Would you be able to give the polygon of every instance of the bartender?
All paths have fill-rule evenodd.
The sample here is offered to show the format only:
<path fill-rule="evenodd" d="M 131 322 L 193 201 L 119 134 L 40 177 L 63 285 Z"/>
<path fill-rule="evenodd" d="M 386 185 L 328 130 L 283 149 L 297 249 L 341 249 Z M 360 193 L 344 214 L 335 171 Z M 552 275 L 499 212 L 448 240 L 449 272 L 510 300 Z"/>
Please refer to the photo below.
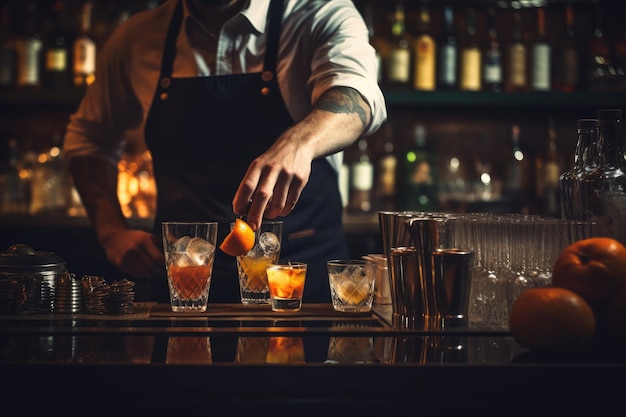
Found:
<path fill-rule="evenodd" d="M 284 220 L 281 258 L 309 263 L 304 302 L 328 302 L 330 297 L 325 261 L 349 256 L 342 221 L 342 208 L 338 186 L 338 172 L 343 150 L 359 138 L 375 132 L 387 118 L 384 99 L 377 83 L 375 52 L 369 43 L 367 28 L 359 12 L 350 0 L 315 1 L 311 0 L 169 0 L 156 8 L 135 14 L 115 30 L 98 57 L 96 78 L 68 124 L 64 145 L 72 177 L 99 240 L 110 262 L 125 276 L 138 282 L 136 298 L 169 301 L 161 239 L 161 221 L 219 221 L 218 244 L 228 234 L 229 224 L 249 206 L 248 223 L 257 230 L 263 218 Z M 146 145 L 152 154 L 157 190 L 157 209 L 152 233 L 130 228 L 123 214 L 117 196 L 117 165 L 130 132 L 142 131 Z M 217 249 L 209 296 L 210 302 L 240 302 L 235 259 Z M 151 292 L 139 291 L 148 282 Z"/>

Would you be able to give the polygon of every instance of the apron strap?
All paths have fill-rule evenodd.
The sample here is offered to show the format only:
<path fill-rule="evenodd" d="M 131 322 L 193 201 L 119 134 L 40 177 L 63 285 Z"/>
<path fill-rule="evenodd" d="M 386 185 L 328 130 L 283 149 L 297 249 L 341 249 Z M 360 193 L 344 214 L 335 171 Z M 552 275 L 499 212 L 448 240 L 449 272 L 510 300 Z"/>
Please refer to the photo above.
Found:
<path fill-rule="evenodd" d="M 183 0 L 179 0 L 172 17 L 167 31 L 163 57 L 161 65 L 161 70 L 160 79 L 167 77 L 171 77 L 176 51 L 176 42 L 183 18 Z"/>
<path fill-rule="evenodd" d="M 264 70 L 276 73 L 276 66 L 280 36 L 280 32 L 283 9 L 283 0 L 271 0 L 268 24 L 268 31 L 264 64 Z M 170 22 L 166 36 L 166 40 L 164 48 L 164 53 L 161 65 L 160 78 L 171 77 L 176 51 L 176 43 L 182 22 L 183 12 L 182 0 L 180 0 L 176 6 L 175 10 Z"/>
<path fill-rule="evenodd" d="M 276 68 L 281 27 L 283 10 L 283 0 L 272 0 L 270 4 L 270 8 L 268 26 L 269 26 L 268 31 L 264 64 L 264 71 L 269 71 L 276 74 Z"/>

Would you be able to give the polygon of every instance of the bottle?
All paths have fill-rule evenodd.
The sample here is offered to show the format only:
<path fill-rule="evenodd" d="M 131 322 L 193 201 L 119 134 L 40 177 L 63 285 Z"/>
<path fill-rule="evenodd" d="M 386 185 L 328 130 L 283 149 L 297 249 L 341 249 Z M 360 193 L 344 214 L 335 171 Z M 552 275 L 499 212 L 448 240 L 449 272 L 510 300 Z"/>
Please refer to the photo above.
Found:
<path fill-rule="evenodd" d="M 434 91 L 436 88 L 436 44 L 433 36 L 430 30 L 430 14 L 428 6 L 424 3 L 420 6 L 419 17 L 417 24 L 417 32 L 414 37 L 412 58 L 413 56 L 413 89 L 424 91 Z"/>
<path fill-rule="evenodd" d="M 539 203 L 539 211 L 542 215 L 550 217 L 559 217 L 561 209 L 560 204 L 560 183 L 559 178 L 562 172 L 563 166 L 562 158 L 558 148 L 557 137 L 553 119 L 550 119 L 548 129 L 548 140 L 544 149 L 540 152 L 535 161 L 535 181 L 536 179 L 535 189 L 536 197 Z"/>
<path fill-rule="evenodd" d="M 358 155 L 356 161 L 352 164 L 350 173 L 351 183 L 349 207 L 350 211 L 357 213 L 366 213 L 372 211 L 372 198 L 374 174 L 374 168 L 368 153 L 367 147 L 368 145 L 366 139 L 361 138 L 357 143 L 358 149 Z"/>
<path fill-rule="evenodd" d="M 546 35 L 545 10 L 543 7 L 537 7 L 537 36 L 531 47 L 531 83 L 533 91 L 547 91 L 551 90 L 552 66 L 551 57 L 552 51 Z"/>
<path fill-rule="evenodd" d="M 10 138 L 8 142 L 7 157 L 7 164 L 0 178 L 0 187 L 1 193 L 0 198 L 1 208 L 0 212 L 5 213 L 23 213 L 27 211 L 27 190 L 26 185 L 20 174 L 20 166 L 18 145 L 16 138 Z"/>
<path fill-rule="evenodd" d="M 23 30 L 16 42 L 17 88 L 39 89 L 42 83 L 41 78 L 41 67 L 43 43 L 39 29 L 39 22 L 38 7 L 36 2 L 29 2 L 26 6 L 26 16 L 23 26 Z"/>
<path fill-rule="evenodd" d="M 410 77 L 411 54 L 409 48 L 409 39 L 405 27 L 405 17 L 404 6 L 400 3 L 396 3 L 395 10 L 391 27 L 391 34 L 387 55 L 383 57 L 385 68 L 384 78 L 386 88 L 409 89 Z"/>
<path fill-rule="evenodd" d="M 375 50 L 376 64 L 376 68 L 377 80 L 379 84 L 382 83 L 382 59 L 378 39 L 375 35 L 374 14 L 373 7 L 371 3 L 367 3 L 364 7 L 363 17 L 367 27 L 370 41 Z"/>
<path fill-rule="evenodd" d="M 388 123 L 382 131 L 384 137 L 383 154 L 377 159 L 376 166 L 375 194 L 376 206 L 377 210 L 395 210 L 396 204 L 396 179 L 397 159 L 395 153 L 395 148 L 392 139 L 391 125 Z"/>
<path fill-rule="evenodd" d="M 480 91 L 482 87 L 482 83 L 481 68 L 482 64 L 481 59 L 481 52 L 477 38 L 476 23 L 476 16 L 475 11 L 472 7 L 468 7 L 467 12 L 467 30 L 463 45 L 460 52 L 460 75 L 459 86 L 460 90 L 471 91 Z"/>
<path fill-rule="evenodd" d="M 72 68 L 73 72 L 74 86 L 80 88 L 85 88 L 95 80 L 96 62 L 96 44 L 91 34 L 91 19 L 93 4 L 91 1 L 87 1 L 82 4 L 80 15 L 80 31 L 73 44 L 73 64 Z"/>
<path fill-rule="evenodd" d="M 402 205 L 405 210 L 422 211 L 426 211 L 431 212 L 436 210 L 438 206 L 436 177 L 437 173 L 437 161 L 434 153 L 429 147 L 426 128 L 423 124 L 418 123 L 414 127 L 414 142 L 413 147 L 406 152 L 404 162 L 405 166 L 403 174 L 404 176 L 404 189 L 401 196 L 404 200 Z"/>
<path fill-rule="evenodd" d="M 482 76 L 483 74 L 483 90 L 494 92 L 502 92 L 502 55 L 496 25 L 496 13 L 494 8 L 489 8 L 487 14 L 488 42 L 484 52 L 483 67 Z"/>
<path fill-rule="evenodd" d="M 60 212 L 66 208 L 66 180 L 65 176 L 61 150 L 62 146 L 62 136 L 60 132 L 54 132 L 51 141 L 51 147 L 38 155 L 37 160 L 32 170 L 31 187 L 31 197 L 29 205 L 29 213 L 34 214 L 44 212 L 56 211 Z"/>
<path fill-rule="evenodd" d="M 522 144 L 521 139 L 520 126 L 514 123 L 511 127 L 511 147 L 509 153 L 504 160 L 504 179 L 502 187 L 502 195 L 504 200 L 510 203 L 512 207 L 516 207 L 520 212 L 524 212 L 528 211 L 530 183 L 530 165 L 528 156 Z"/>
<path fill-rule="evenodd" d="M 527 49 L 522 37 L 522 15 L 517 9 L 513 13 L 512 41 L 507 48 L 505 83 L 505 92 L 522 92 L 527 90 Z"/>
<path fill-rule="evenodd" d="M 599 129 L 598 134 L 597 171 L 603 175 L 596 191 L 599 198 L 602 210 L 601 215 L 607 220 L 607 235 L 626 245 L 626 162 L 624 158 L 624 133 L 621 109 L 603 109 L 598 111 Z"/>
<path fill-rule="evenodd" d="M 574 22 L 574 13 L 572 5 L 566 3 L 565 8 L 565 30 L 555 51 L 554 74 L 554 89 L 560 92 L 574 92 L 579 89 L 580 77 L 580 61 Z"/>
<path fill-rule="evenodd" d="M 438 61 L 436 65 L 437 71 L 437 90 L 453 90 L 457 89 L 458 67 L 458 44 L 454 26 L 454 8 L 450 5 L 446 5 L 444 9 L 444 14 L 443 35 L 437 43 L 438 51 Z"/>
<path fill-rule="evenodd" d="M 65 18 L 67 10 L 65 8 L 65 2 L 61 0 L 56 0 L 52 5 L 52 27 L 49 34 L 47 35 L 44 50 L 44 67 L 43 74 L 44 86 L 49 89 L 56 90 L 64 90 L 70 86 L 70 65 L 71 47 L 70 32 Z"/>
<path fill-rule="evenodd" d="M 4 4 L 0 12 L 0 89 L 9 89 L 14 87 L 16 75 L 16 34 L 14 33 L 11 18 L 11 10 L 8 4 Z"/>
<path fill-rule="evenodd" d="M 601 5 L 597 4 L 595 10 L 593 32 L 589 42 L 587 78 L 587 89 L 590 91 L 610 91 L 614 76 L 614 70 L 611 64 L 610 57 L 610 45 L 604 29 L 603 17 Z"/>
<path fill-rule="evenodd" d="M 593 187 L 588 186 L 598 180 L 589 181 L 597 171 L 597 144 L 599 133 L 599 126 L 598 119 L 578 119 L 577 124 L 577 141 L 574 158 L 574 164 L 569 170 L 560 175 L 560 195 L 561 215 L 562 219 L 577 220 L 586 220 L 590 214 L 599 212 L 599 207 L 596 207 L 596 200 L 593 196 Z"/>

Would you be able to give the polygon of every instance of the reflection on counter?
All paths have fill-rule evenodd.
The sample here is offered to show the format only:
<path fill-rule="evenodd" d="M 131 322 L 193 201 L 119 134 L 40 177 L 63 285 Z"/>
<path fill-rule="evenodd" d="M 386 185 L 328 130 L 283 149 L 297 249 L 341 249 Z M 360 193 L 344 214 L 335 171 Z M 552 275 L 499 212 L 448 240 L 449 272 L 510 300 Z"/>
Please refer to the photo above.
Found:
<path fill-rule="evenodd" d="M 284 365 L 325 364 L 329 366 L 351 364 L 406 364 L 415 365 L 457 363 L 478 365 L 485 364 L 509 364 L 526 351 L 511 338 L 504 335 L 495 335 L 491 337 L 472 337 L 467 335 L 373 336 L 350 335 L 322 336 L 238 336 L 215 335 L 171 336 L 167 337 L 136 335 L 5 335 L 0 335 L 0 363 L 28 362 L 33 363 L 65 363 L 78 362 L 86 364 L 117 363 L 133 364 L 152 363 L 210 365 L 222 363 L 233 363 L 239 365 L 279 364 Z"/>

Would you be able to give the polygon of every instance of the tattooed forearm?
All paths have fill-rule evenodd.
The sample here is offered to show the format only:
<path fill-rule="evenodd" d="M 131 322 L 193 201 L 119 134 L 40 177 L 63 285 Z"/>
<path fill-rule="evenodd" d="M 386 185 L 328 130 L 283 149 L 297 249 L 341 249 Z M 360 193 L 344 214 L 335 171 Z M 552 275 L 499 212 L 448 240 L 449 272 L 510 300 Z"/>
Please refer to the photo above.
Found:
<path fill-rule="evenodd" d="M 338 87 L 330 90 L 320 97 L 315 106 L 320 109 L 335 113 L 356 113 L 360 119 L 364 127 L 368 124 L 370 115 L 370 110 L 367 104 L 356 90 L 348 87 Z"/>

